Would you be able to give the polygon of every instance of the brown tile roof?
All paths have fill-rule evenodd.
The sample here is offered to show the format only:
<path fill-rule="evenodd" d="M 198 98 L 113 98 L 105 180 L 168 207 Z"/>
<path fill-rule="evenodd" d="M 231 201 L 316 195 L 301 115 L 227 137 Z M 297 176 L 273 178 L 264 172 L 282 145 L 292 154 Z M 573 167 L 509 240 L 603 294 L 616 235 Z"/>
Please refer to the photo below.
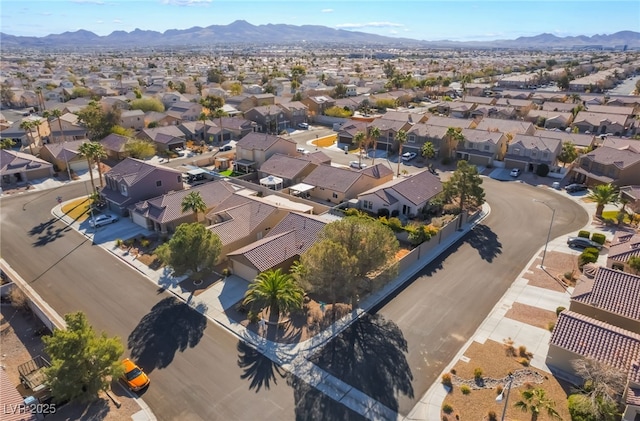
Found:
<path fill-rule="evenodd" d="M 408 134 L 414 134 L 420 137 L 443 139 L 449 127 L 440 125 L 434 125 L 427 123 L 419 123 L 412 126 L 412 129 L 408 130 Z"/>
<path fill-rule="evenodd" d="M 640 257 L 640 234 L 636 234 L 624 232 L 625 233 L 619 235 L 617 231 L 610 247 L 607 258 L 620 262 L 626 263 L 631 257 Z"/>
<path fill-rule="evenodd" d="M 627 388 L 627 390 L 625 404 L 628 405 L 640 406 L 640 388 Z"/>
<path fill-rule="evenodd" d="M 573 124 L 577 124 L 583 122 L 587 123 L 594 126 L 599 126 L 604 123 L 605 124 L 614 124 L 616 123 L 624 127 L 628 117 L 626 115 L 616 114 L 607 114 L 584 111 L 580 111 L 574 119 Z"/>
<path fill-rule="evenodd" d="M 110 169 L 105 175 L 117 181 L 121 181 L 130 187 L 146 177 L 146 176 L 155 171 L 159 171 L 172 172 L 181 176 L 182 173 L 177 170 L 163 166 L 151 164 L 134 158 L 127 158 Z"/>
<path fill-rule="evenodd" d="M 637 384 L 640 384 L 640 357 L 633 362 L 629 371 L 629 380 Z"/>
<path fill-rule="evenodd" d="M 497 132 L 490 132 L 485 130 L 467 129 L 463 129 L 461 133 L 467 141 L 474 143 L 481 142 L 486 142 L 494 144 L 497 144 L 503 136 L 503 133 Z"/>
<path fill-rule="evenodd" d="M 612 164 L 622 169 L 631 166 L 640 162 L 640 153 L 634 152 L 630 150 L 620 150 L 610 147 L 602 146 L 597 148 L 583 157 L 583 159 L 587 159 L 604 165 L 610 165 Z"/>
<path fill-rule="evenodd" d="M 335 167 L 327 165 L 320 165 L 315 169 L 306 177 L 302 181 L 303 183 L 312 185 L 317 187 L 324 188 L 339 192 L 346 192 L 362 175 L 362 173 L 358 171 L 353 171 L 346 168 Z"/>
<path fill-rule="evenodd" d="M 616 270 L 611 269 L 604 267 L 600 267 L 595 276 L 592 290 L 581 295 L 572 297 L 573 300 L 594 306 L 605 311 L 623 316 L 627 318 L 638 320 L 640 319 L 640 277 Z"/>
<path fill-rule="evenodd" d="M 489 118 L 483 118 L 477 126 L 476 129 L 481 130 L 496 130 L 504 133 L 523 134 L 529 132 L 533 127 L 532 123 L 522 121 L 506 120 L 497 119 Z"/>
<path fill-rule="evenodd" d="M 269 158 L 260 166 L 259 170 L 267 174 L 290 180 L 293 179 L 311 164 L 310 160 L 279 154 L 275 154 Z"/>
<path fill-rule="evenodd" d="M 434 126 L 446 127 L 463 128 L 470 128 L 474 121 L 472 120 L 463 119 L 447 117 L 435 116 L 430 116 L 426 122 L 427 125 Z"/>
<path fill-rule="evenodd" d="M 393 171 L 388 167 L 382 163 L 378 163 L 373 166 L 367 167 L 359 171 L 364 175 L 369 176 L 377 179 L 384 178 L 388 177 L 393 175 Z"/>
<path fill-rule="evenodd" d="M 125 152 L 125 145 L 128 141 L 127 137 L 119 135 L 112 133 L 105 137 L 100 142 L 106 150 L 109 150 L 117 152 Z"/>
<path fill-rule="evenodd" d="M 24 404 L 24 400 L 16 388 L 11 382 L 4 368 L 0 368 L 0 396 L 2 400 L 2 421 L 34 421 L 37 419 L 35 414 L 25 413 L 19 413 L 22 412 L 16 409 L 21 405 Z M 16 407 L 15 411 L 11 410 Z"/>
<path fill-rule="evenodd" d="M 223 245 L 230 244 L 250 235 L 268 218 L 278 211 L 277 207 L 268 204 L 261 201 L 254 200 L 249 197 L 238 195 L 232 195 L 218 205 L 216 209 L 208 214 L 207 218 L 211 219 L 215 224 L 208 228 L 218 235 Z"/>
<path fill-rule="evenodd" d="M 559 316 L 549 344 L 584 357 L 589 357 L 606 364 L 625 371 L 629 370 L 633 361 L 637 360 L 640 355 L 640 335 L 592 318 L 570 311 L 563 311 Z"/>
<path fill-rule="evenodd" d="M 4 174 L 6 173 L 11 174 L 22 168 L 26 170 L 36 169 L 44 167 L 52 167 L 52 164 L 39 158 L 37 158 L 29 154 L 10 150 L 0 149 L 0 173 Z"/>
<path fill-rule="evenodd" d="M 581 134 L 577 133 L 568 133 L 563 131 L 547 130 L 537 129 L 534 134 L 535 136 L 539 136 L 547 138 L 552 138 L 561 140 L 562 143 L 570 141 L 578 147 L 586 147 L 591 146 L 594 140 L 594 135 Z"/>
<path fill-rule="evenodd" d="M 519 144 L 522 148 L 530 150 L 535 149 L 542 151 L 548 151 L 552 153 L 559 149 L 561 144 L 561 141 L 557 139 L 540 136 L 533 136 L 521 134 L 517 134 L 509 146 Z"/>
<path fill-rule="evenodd" d="M 410 177 L 405 178 L 388 189 L 392 195 L 398 195 L 403 197 L 407 200 L 415 205 L 420 205 L 426 202 L 442 191 L 442 182 L 438 177 L 425 170 Z"/>
<path fill-rule="evenodd" d="M 285 139 L 281 137 L 262 133 L 255 132 L 251 132 L 246 135 L 241 139 L 237 143 L 237 147 L 249 150 L 267 150 L 274 145 L 277 141 L 282 141 L 293 142 L 289 139 Z"/>

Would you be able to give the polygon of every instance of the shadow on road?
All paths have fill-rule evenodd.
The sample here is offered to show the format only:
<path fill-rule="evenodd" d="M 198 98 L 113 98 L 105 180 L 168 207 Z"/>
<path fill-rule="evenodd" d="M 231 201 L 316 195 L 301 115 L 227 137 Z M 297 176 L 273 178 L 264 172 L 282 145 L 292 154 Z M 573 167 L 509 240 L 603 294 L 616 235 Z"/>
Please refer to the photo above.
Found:
<path fill-rule="evenodd" d="M 238 366 L 244 371 L 240 378 L 250 381 L 250 389 L 258 393 L 262 387 L 269 389 L 272 383 L 276 386 L 278 379 L 283 379 L 285 374 L 284 370 L 270 359 L 263 355 L 255 349 L 247 345 L 245 342 L 239 341 L 237 345 L 238 355 Z"/>
<path fill-rule="evenodd" d="M 144 316 L 129 336 L 127 345 L 132 357 L 145 371 L 150 372 L 156 368 L 166 368 L 172 361 L 177 350 L 182 352 L 189 347 L 193 347 L 197 345 L 202 337 L 207 324 L 204 316 L 175 297 L 168 297 L 157 303 L 148 314 Z"/>
<path fill-rule="evenodd" d="M 482 259 L 488 262 L 492 262 L 498 255 L 502 253 L 502 245 L 498 239 L 497 235 L 486 225 L 477 225 L 466 238 L 466 242 L 472 247 L 477 250 Z"/>
<path fill-rule="evenodd" d="M 412 384 L 413 376 L 406 357 L 408 350 L 407 342 L 398 326 L 380 315 L 366 315 L 330 342 L 320 351 L 312 357 L 311 361 L 338 378 L 385 405 L 392 410 L 398 411 L 399 406 L 397 397 L 402 394 L 412 398 L 414 393 Z"/>
<path fill-rule="evenodd" d="M 33 244 L 34 247 L 40 247 L 44 246 L 49 243 L 54 241 L 58 238 L 62 237 L 64 232 L 67 232 L 71 230 L 68 226 L 60 227 L 55 227 L 55 222 L 60 219 L 55 218 L 51 218 L 50 220 L 41 223 L 35 226 L 28 232 L 30 236 L 37 236 L 37 240 Z"/>

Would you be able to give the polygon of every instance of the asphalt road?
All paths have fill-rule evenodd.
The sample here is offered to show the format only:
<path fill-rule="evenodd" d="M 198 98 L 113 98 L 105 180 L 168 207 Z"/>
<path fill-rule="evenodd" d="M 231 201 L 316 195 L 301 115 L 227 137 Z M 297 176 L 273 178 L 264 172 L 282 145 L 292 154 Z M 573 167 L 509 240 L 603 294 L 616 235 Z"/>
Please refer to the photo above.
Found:
<path fill-rule="evenodd" d="M 125 346 L 150 376 L 152 383 L 142 396 L 160 420 L 180 420 L 321 419 L 325 410 L 353 419 L 359 418 L 342 406 L 294 378 L 288 378 L 267 359 L 241 344 L 235 337 L 164 292 L 158 292 L 155 286 L 136 271 L 61 222 L 52 217 L 50 210 L 56 203 L 56 197 L 72 198 L 86 195 L 84 183 L 77 183 L 53 190 L 3 197 L 0 202 L 1 237 L 0 242 L 1 255 L 60 315 L 76 311 L 84 311 L 95 329 L 121 338 Z"/>
<path fill-rule="evenodd" d="M 588 215 L 579 205 L 549 190 L 514 182 L 500 182 L 485 178 L 486 199 L 491 206 L 491 213 L 479 226 L 418 274 L 395 296 L 390 298 L 371 316 L 357 323 L 334 340 L 315 356 L 315 361 L 333 374 L 404 415 L 408 413 L 474 332 L 535 253 L 545 243 L 552 212 L 543 204 L 534 202 L 533 199 L 546 201 L 556 212 L 551 238 L 580 229 L 588 222 Z"/>

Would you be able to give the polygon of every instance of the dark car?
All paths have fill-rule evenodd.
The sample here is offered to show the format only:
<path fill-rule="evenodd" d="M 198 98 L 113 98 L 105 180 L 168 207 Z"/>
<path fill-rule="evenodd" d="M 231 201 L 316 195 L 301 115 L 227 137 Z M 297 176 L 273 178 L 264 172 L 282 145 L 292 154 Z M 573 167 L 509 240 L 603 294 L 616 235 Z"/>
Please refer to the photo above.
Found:
<path fill-rule="evenodd" d="M 575 184 L 570 184 L 565 187 L 565 190 L 570 193 L 583 191 L 587 190 L 587 186 L 583 184 L 579 184 L 573 183 Z"/>
<path fill-rule="evenodd" d="M 218 150 L 223 151 L 231 151 L 233 146 L 228 144 L 223 146 Z"/>
<path fill-rule="evenodd" d="M 581 248 L 585 248 L 592 247 L 600 250 L 602 249 L 602 245 L 598 243 L 587 238 L 581 237 L 569 237 L 567 240 L 567 244 L 571 247 Z"/>

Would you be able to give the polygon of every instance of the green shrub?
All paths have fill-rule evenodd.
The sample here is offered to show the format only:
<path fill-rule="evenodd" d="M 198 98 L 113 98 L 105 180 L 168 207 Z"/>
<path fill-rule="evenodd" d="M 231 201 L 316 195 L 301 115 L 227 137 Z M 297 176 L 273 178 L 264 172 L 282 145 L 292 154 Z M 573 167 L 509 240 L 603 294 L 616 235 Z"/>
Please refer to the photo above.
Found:
<path fill-rule="evenodd" d="M 145 248 L 149 246 L 150 244 L 150 240 L 145 238 L 144 238 L 140 240 L 140 243 L 141 247 Z"/>
<path fill-rule="evenodd" d="M 463 395 L 467 395 L 471 393 L 471 388 L 467 385 L 462 385 L 460 388 L 461 391 Z"/>
<path fill-rule="evenodd" d="M 527 351 L 527 350 L 526 346 L 522 345 L 518 347 L 518 354 L 520 357 L 529 358 L 529 354 Z"/>
<path fill-rule="evenodd" d="M 580 394 L 573 394 L 568 397 L 568 407 L 571 418 L 572 421 L 597 421 L 597 416 L 594 412 L 593 406 L 586 395 Z"/>
<path fill-rule="evenodd" d="M 378 217 L 384 217 L 388 218 L 390 214 L 389 209 L 384 208 L 380 208 L 377 213 Z"/>
<path fill-rule="evenodd" d="M 446 373 L 442 375 L 441 380 L 442 378 L 442 383 L 443 385 L 451 387 L 452 385 L 452 376 L 448 373 Z"/>
<path fill-rule="evenodd" d="M 545 177 L 548 175 L 549 171 L 549 166 L 546 164 L 539 164 L 536 169 L 536 173 L 538 176 Z"/>
<path fill-rule="evenodd" d="M 587 238 L 587 239 L 590 238 L 590 232 L 585 230 L 580 230 L 578 233 L 578 237 Z"/>
<path fill-rule="evenodd" d="M 442 411 L 446 413 L 447 414 L 451 414 L 453 411 L 453 407 L 449 404 L 444 404 L 442 407 Z"/>
<path fill-rule="evenodd" d="M 555 327 L 555 322 L 549 322 L 547 326 L 547 328 L 550 332 L 554 332 L 553 331 Z"/>
<path fill-rule="evenodd" d="M 594 263 L 596 262 L 598 258 L 598 254 L 596 253 L 591 252 L 587 251 L 590 249 L 586 249 L 580 254 L 579 259 L 579 266 L 583 266 L 586 264 L 590 263 Z"/>
<path fill-rule="evenodd" d="M 487 417 L 488 421 L 498 421 L 498 419 L 497 415 L 495 411 L 489 411 Z"/>
<path fill-rule="evenodd" d="M 525 367 L 528 367 L 530 363 L 529 359 L 527 358 L 520 358 L 518 359 L 518 363 L 519 363 Z"/>
<path fill-rule="evenodd" d="M 601 245 L 602 245 L 605 243 L 606 239 L 605 235 L 601 233 L 593 233 L 591 237 L 591 240 Z"/>
<path fill-rule="evenodd" d="M 566 309 L 564 306 L 560 306 L 556 308 L 556 316 L 559 316 L 560 313 Z"/>
<path fill-rule="evenodd" d="M 483 374 L 483 370 L 480 368 L 475 368 L 474 371 L 474 378 L 477 380 L 481 379 Z"/>
<path fill-rule="evenodd" d="M 388 221 L 387 226 L 393 230 L 394 232 L 398 232 L 403 231 L 403 228 L 402 223 L 399 218 L 393 217 L 388 219 Z"/>

